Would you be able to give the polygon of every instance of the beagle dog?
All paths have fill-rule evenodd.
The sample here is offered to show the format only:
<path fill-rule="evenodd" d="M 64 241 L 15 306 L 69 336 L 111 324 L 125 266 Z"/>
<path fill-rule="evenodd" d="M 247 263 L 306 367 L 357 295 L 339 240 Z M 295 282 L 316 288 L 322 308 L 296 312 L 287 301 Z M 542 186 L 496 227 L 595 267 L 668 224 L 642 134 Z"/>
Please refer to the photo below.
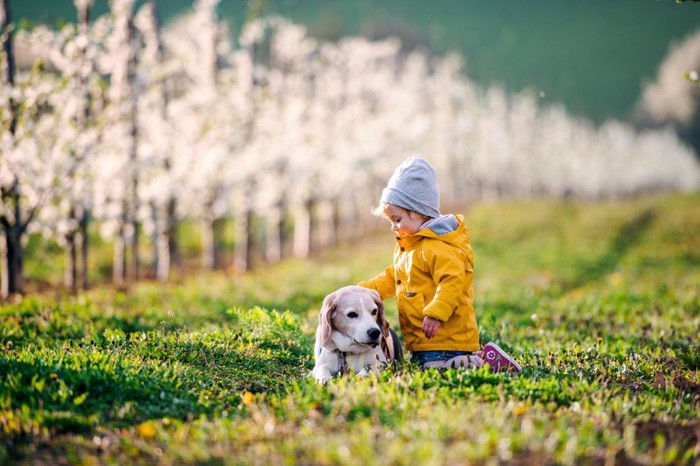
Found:
<path fill-rule="evenodd" d="M 389 326 L 384 313 L 384 306 L 380 296 L 376 291 L 359 286 L 347 286 L 337 290 L 325 297 L 319 317 L 314 350 L 315 366 L 311 375 L 320 383 L 325 383 L 335 376 L 345 374 L 352 371 L 361 376 L 367 375 L 371 372 L 378 373 L 381 367 L 394 360 L 402 360 L 403 355 L 400 343 L 396 334 Z"/>

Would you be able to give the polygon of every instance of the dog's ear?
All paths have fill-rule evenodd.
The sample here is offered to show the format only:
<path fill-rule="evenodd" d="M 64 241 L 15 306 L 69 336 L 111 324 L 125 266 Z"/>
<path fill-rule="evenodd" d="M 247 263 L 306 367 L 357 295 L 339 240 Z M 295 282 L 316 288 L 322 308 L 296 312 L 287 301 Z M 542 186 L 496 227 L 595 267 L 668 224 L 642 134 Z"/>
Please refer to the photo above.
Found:
<path fill-rule="evenodd" d="M 332 315 L 336 308 L 336 293 L 331 293 L 325 297 L 322 306 L 319 316 L 320 336 L 320 345 L 324 347 L 329 346 L 332 342 L 332 334 L 333 330 L 332 323 Z"/>
<path fill-rule="evenodd" d="M 384 337 L 389 339 L 389 324 L 385 317 L 384 304 L 379 293 L 375 290 L 367 288 L 367 290 L 370 294 L 377 307 L 378 311 L 376 321 L 380 328 Z"/>

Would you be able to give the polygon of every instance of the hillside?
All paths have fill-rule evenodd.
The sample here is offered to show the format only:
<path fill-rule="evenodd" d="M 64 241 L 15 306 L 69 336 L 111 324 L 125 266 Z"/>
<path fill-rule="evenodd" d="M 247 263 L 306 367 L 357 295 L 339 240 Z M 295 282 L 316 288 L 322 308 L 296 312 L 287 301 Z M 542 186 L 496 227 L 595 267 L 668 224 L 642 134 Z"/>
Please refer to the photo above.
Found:
<path fill-rule="evenodd" d="M 527 2 L 511 0 L 443 0 L 439 2 L 416 0 L 359 1 L 323 0 L 270 0 L 261 2 L 225 1 L 219 6 L 222 17 L 231 23 L 235 34 L 245 17 L 275 12 L 307 25 L 313 34 L 328 39 L 350 34 L 384 35 L 397 34 L 413 44 L 425 44 L 437 52 L 453 50 L 465 55 L 467 72 L 475 81 L 484 85 L 499 83 L 514 92 L 526 89 L 542 96 L 543 103 L 563 102 L 571 112 L 600 122 L 608 118 L 626 119 L 638 98 L 642 82 L 654 78 L 656 70 L 672 43 L 679 41 L 700 24 L 700 5 L 689 2 L 680 5 L 673 1 L 635 0 L 573 0 L 565 2 L 550 0 Z M 74 17 L 70 0 L 33 0 L 13 2 L 14 16 L 33 22 L 59 23 Z M 187 10 L 191 2 L 184 0 L 160 1 L 161 14 L 166 21 Z M 99 15 L 107 10 L 107 0 L 98 0 L 94 12 Z"/>

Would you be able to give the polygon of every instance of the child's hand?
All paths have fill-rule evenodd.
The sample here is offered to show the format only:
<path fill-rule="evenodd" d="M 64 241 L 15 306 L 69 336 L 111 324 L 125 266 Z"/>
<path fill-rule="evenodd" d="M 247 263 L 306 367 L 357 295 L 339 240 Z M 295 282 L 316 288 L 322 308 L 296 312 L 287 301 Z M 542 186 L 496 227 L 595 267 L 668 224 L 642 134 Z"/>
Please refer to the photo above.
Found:
<path fill-rule="evenodd" d="M 427 338 L 430 339 L 434 337 L 439 327 L 441 326 L 441 322 L 435 319 L 426 316 L 423 321 L 422 326 L 422 330 Z"/>

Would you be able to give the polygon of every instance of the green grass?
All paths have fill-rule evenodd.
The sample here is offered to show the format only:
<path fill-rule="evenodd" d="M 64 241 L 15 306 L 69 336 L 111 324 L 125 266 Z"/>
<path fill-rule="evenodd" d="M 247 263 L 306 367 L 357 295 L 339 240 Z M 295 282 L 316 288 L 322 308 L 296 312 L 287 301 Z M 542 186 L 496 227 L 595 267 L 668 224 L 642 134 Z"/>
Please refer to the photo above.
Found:
<path fill-rule="evenodd" d="M 476 304 L 483 342 L 494 340 L 513 354 L 526 369 L 518 376 L 477 371 L 421 372 L 409 364 L 394 366 L 377 377 L 337 379 L 322 387 L 306 376 L 312 367 L 313 334 L 321 301 L 327 292 L 378 272 L 390 259 L 393 239 L 385 232 L 361 248 L 349 244 L 312 261 L 291 261 L 248 275 L 203 274 L 175 285 L 139 284 L 127 293 L 101 288 L 74 298 L 31 297 L 1 306 L 0 320 L 0 463 L 39 464 L 488 464 L 499 463 L 538 464 L 697 464 L 700 445 L 700 348 L 700 195 L 656 197 L 630 201 L 589 204 L 549 202 L 474 205 L 466 211 L 476 257 Z M 390 322 L 397 324 L 395 303 L 387 302 Z"/>

